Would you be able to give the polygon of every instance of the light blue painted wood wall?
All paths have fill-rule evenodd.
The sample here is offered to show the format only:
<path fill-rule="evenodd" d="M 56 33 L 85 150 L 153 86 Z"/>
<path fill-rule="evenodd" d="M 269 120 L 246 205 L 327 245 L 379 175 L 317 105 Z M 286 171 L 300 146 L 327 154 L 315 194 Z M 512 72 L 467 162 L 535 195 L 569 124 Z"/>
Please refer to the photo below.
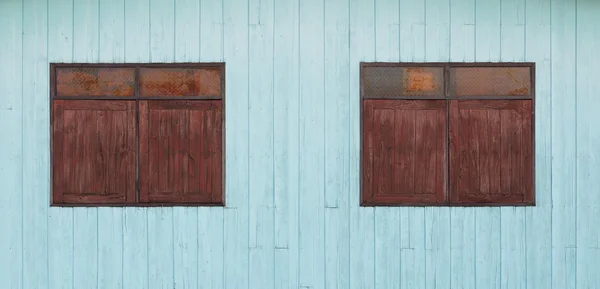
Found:
<path fill-rule="evenodd" d="M 600 121 L 600 2 L 592 0 L 248 0 L 52 0 L 1 0 L 0 9 L 0 288 L 405 288 L 600 288 L 600 131 L 597 125 Z M 359 61 L 532 61 L 537 63 L 536 148 L 536 207 L 523 208 L 359 208 Z M 48 62 L 177 62 L 182 61 L 226 61 L 227 85 L 226 160 L 227 208 L 49 208 Z"/>

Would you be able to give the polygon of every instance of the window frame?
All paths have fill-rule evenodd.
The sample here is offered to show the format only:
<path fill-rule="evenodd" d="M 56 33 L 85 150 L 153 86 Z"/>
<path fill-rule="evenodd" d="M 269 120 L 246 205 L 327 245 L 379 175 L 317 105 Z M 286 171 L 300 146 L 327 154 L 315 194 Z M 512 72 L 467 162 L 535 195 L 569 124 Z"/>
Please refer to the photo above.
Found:
<path fill-rule="evenodd" d="M 360 62 L 359 117 L 360 126 L 359 131 L 360 136 L 359 143 L 359 181 L 360 207 L 469 207 L 536 206 L 536 172 L 535 168 L 536 162 L 535 152 L 536 146 L 535 128 L 536 72 L 536 62 L 530 62 Z M 447 101 L 446 120 L 447 124 L 446 129 L 446 189 L 444 201 L 439 203 L 393 202 L 379 201 L 372 197 L 372 193 L 364 189 L 365 162 L 364 155 L 364 125 L 365 124 L 363 102 L 369 99 L 406 100 L 443 100 Z M 529 168 L 532 175 L 530 197 L 521 202 L 452 202 L 452 181 L 450 173 L 452 169 L 450 145 L 450 105 L 452 100 L 456 101 L 461 100 L 531 100 L 531 163 Z M 450 68 L 464 68 L 466 67 L 485 68 L 503 68 L 524 67 L 529 68 L 530 86 L 529 95 L 523 96 L 453 96 L 450 92 Z M 371 67 L 416 68 L 430 68 L 437 67 L 443 69 L 443 95 L 423 96 L 418 95 L 375 97 L 365 95 L 365 70 Z"/>
<path fill-rule="evenodd" d="M 226 72 L 225 62 L 212 62 L 150 63 L 49 63 L 49 119 L 50 123 L 49 127 L 50 145 L 49 149 L 50 155 L 49 173 L 50 179 L 50 207 L 56 207 L 174 207 L 183 206 L 187 207 L 214 206 L 225 206 L 226 198 L 226 119 Z M 140 191 L 140 144 L 140 105 L 140 101 L 222 101 L 221 118 L 221 188 L 218 201 L 200 202 L 141 202 Z M 62 193 L 55 191 L 55 177 L 54 166 L 56 161 L 54 151 L 54 124 L 55 120 L 54 109 L 55 100 L 61 100 L 78 101 L 82 100 L 105 101 L 131 101 L 135 103 L 135 169 L 136 174 L 135 181 L 135 202 L 131 203 L 125 202 L 107 202 L 71 203 L 57 202 L 57 196 Z M 199 96 L 141 96 L 140 81 L 140 71 L 141 67 L 148 68 L 203 69 L 220 69 L 220 96 L 209 95 Z M 132 96 L 86 96 L 82 95 L 62 96 L 57 96 L 57 70 L 63 68 L 134 68 L 134 92 Z"/>

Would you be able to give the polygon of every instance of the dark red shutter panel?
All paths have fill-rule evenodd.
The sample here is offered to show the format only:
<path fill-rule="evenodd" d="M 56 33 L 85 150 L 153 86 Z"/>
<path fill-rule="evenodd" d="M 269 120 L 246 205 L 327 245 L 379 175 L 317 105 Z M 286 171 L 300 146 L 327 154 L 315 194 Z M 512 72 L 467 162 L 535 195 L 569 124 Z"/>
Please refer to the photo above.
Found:
<path fill-rule="evenodd" d="M 135 166 L 135 101 L 60 100 L 54 100 L 53 105 L 53 204 L 85 204 L 128 203 L 135 202 L 135 185 L 136 181 Z"/>
<path fill-rule="evenodd" d="M 446 100 L 377 100 L 369 99 L 363 101 L 363 203 L 375 205 L 414 204 L 444 203 L 446 192 Z"/>
<path fill-rule="evenodd" d="M 533 130 L 532 117 L 532 100 L 452 100 L 450 112 L 450 168 L 451 200 L 455 203 L 530 203 L 534 200 L 532 191 L 533 177 L 532 134 Z"/>
<path fill-rule="evenodd" d="M 211 203 L 218 204 L 222 203 L 223 186 L 222 179 L 223 164 L 222 117 L 222 100 L 209 100 L 186 101 L 182 100 L 166 101 L 158 100 L 154 101 L 140 101 L 140 201 L 158 203 Z"/>

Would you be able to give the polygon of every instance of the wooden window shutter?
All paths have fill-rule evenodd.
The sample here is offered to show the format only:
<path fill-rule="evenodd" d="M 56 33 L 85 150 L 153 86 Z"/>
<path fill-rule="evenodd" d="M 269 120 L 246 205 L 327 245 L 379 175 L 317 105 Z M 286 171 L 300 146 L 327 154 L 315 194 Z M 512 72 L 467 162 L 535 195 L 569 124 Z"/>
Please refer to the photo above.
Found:
<path fill-rule="evenodd" d="M 379 62 L 375 63 L 361 63 L 361 206 L 435 206 L 439 205 L 458 206 L 510 206 L 535 204 L 534 112 L 535 102 L 535 63 L 392 63 Z"/>
<path fill-rule="evenodd" d="M 533 145 L 532 100 L 450 100 L 450 198 L 453 203 L 493 203 L 497 204 L 526 203 L 533 203 Z"/>
<path fill-rule="evenodd" d="M 394 100 L 368 99 L 363 101 L 363 177 L 362 182 L 363 190 L 362 201 L 363 205 L 420 204 L 444 203 L 446 192 L 446 100 Z"/>
<path fill-rule="evenodd" d="M 140 134 L 140 202 L 151 203 L 188 203 L 223 204 L 223 125 L 223 105 L 222 100 L 141 100 L 140 105 L 140 120 L 139 124 Z"/>
<path fill-rule="evenodd" d="M 50 68 L 51 123 L 52 205 L 57 206 L 173 206 L 224 205 L 224 123 L 225 63 L 51 63 Z"/>
<path fill-rule="evenodd" d="M 136 125 L 135 110 L 135 101 L 62 100 L 54 100 L 53 105 L 53 176 L 53 204 L 91 204 L 134 203 L 136 198 L 135 193 L 136 175 L 135 171 L 136 159 L 135 129 Z"/>

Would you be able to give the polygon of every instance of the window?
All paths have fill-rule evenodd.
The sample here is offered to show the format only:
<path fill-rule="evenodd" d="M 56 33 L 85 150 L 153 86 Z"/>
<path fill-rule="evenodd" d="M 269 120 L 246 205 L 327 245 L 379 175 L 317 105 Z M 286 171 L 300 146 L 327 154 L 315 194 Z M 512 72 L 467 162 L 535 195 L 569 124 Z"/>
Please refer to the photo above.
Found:
<path fill-rule="evenodd" d="M 223 205 L 224 201 L 224 102 L 224 63 L 206 63 L 198 64 L 186 63 L 182 64 L 51 64 L 51 112 L 52 204 L 58 206 L 124 206 Z"/>
<path fill-rule="evenodd" d="M 534 205 L 534 85 L 535 65 L 531 63 L 361 63 L 361 206 L 469 206 Z"/>

